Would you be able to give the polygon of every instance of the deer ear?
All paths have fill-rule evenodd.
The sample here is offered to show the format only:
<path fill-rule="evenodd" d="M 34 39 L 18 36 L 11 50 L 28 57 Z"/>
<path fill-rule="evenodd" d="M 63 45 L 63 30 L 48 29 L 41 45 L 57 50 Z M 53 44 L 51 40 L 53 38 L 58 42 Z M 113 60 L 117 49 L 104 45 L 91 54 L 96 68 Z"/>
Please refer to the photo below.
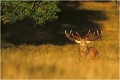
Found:
<path fill-rule="evenodd" d="M 90 43 L 92 41 L 86 41 L 86 43 Z"/>
<path fill-rule="evenodd" d="M 76 43 L 81 43 L 81 41 L 75 40 Z"/>

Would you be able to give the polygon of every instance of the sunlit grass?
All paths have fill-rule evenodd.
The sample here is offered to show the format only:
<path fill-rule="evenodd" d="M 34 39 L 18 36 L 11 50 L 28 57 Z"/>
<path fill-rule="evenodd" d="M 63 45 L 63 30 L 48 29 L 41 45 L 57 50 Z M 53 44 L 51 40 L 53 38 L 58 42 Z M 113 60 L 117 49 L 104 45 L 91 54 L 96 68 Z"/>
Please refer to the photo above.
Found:
<path fill-rule="evenodd" d="M 109 51 L 110 48 L 108 47 L 108 48 L 106 48 L 107 50 L 101 49 L 103 47 L 105 48 L 101 43 L 98 43 L 98 44 L 93 44 L 97 46 L 97 45 L 101 45 L 101 46 L 98 46 L 98 49 L 101 49 L 101 51 L 99 50 L 100 51 L 100 56 L 98 60 L 95 61 L 81 61 L 79 60 L 79 56 L 77 50 L 78 45 L 65 45 L 65 46 L 54 46 L 49 44 L 49 45 L 41 45 L 41 46 L 38 46 L 36 47 L 36 46 L 27 46 L 27 45 L 21 46 L 20 48 L 12 48 L 12 49 L 11 48 L 4 49 L 2 50 L 2 76 L 3 78 L 118 78 L 118 73 L 117 73 L 117 70 L 118 70 L 118 52 L 116 54 L 114 50 L 111 50 Z M 104 52 L 102 52 L 102 50 L 104 50 Z"/>
<path fill-rule="evenodd" d="M 49 44 L 45 45 L 41 45 L 37 46 L 33 45 L 21 45 L 17 47 L 9 48 L 2 49 L 2 55 L 1 53 L 2 63 L 2 78 L 58 78 L 97 78 L 101 79 L 105 78 L 110 79 L 118 79 L 119 77 L 118 71 L 119 69 L 119 37 L 118 14 L 115 12 L 119 9 L 117 9 L 115 4 L 113 3 L 103 3 L 89 2 L 85 2 L 87 3 L 83 3 L 83 5 L 81 8 L 85 9 L 100 10 L 104 9 L 106 13 L 109 18 L 107 21 L 101 21 L 96 23 L 101 23 L 103 26 L 103 34 L 102 39 L 91 43 L 88 45 L 91 46 L 96 47 L 99 52 L 99 57 L 97 60 L 93 60 L 89 61 L 88 60 L 84 61 L 80 61 L 78 51 L 78 44 L 68 44 L 61 46 Z"/>

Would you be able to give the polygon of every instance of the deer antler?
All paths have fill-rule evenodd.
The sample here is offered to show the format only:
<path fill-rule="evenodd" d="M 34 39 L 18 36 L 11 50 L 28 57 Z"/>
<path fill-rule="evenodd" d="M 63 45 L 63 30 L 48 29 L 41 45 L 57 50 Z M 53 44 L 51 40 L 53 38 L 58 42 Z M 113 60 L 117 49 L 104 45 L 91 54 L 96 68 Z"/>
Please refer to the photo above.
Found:
<path fill-rule="evenodd" d="M 88 36 L 90 32 L 90 30 L 89 30 L 86 36 L 86 40 L 94 41 L 95 40 L 101 37 L 103 33 L 101 30 L 101 35 L 97 30 L 96 33 L 97 31 L 97 36 L 95 36 L 95 32 L 91 35 L 95 37 L 94 38 L 88 37 Z M 90 40 L 90 38 L 91 38 L 91 39 Z"/>
<path fill-rule="evenodd" d="M 88 36 L 90 32 L 90 29 L 86 35 L 86 41 L 88 38 Z"/>
<path fill-rule="evenodd" d="M 97 30 L 97 36 L 93 39 L 95 40 L 101 37 L 103 33 L 103 31 L 101 31 L 101 35 Z"/>
<path fill-rule="evenodd" d="M 74 39 L 70 37 L 72 30 L 71 30 L 69 34 L 66 32 L 66 29 L 65 32 L 66 37 L 72 41 L 76 41 Z"/>
<path fill-rule="evenodd" d="M 81 38 L 79 33 L 76 31 L 76 35 L 77 34 L 79 38 Z"/>
<path fill-rule="evenodd" d="M 80 35 L 76 32 L 76 34 L 79 36 L 75 36 L 72 32 L 72 29 L 68 34 L 65 29 L 65 34 L 68 39 L 72 41 L 77 41 L 81 40 L 81 39 Z M 71 33 L 72 33 L 72 34 L 71 35 Z M 72 37 L 71 38 L 71 36 L 72 36 Z"/>

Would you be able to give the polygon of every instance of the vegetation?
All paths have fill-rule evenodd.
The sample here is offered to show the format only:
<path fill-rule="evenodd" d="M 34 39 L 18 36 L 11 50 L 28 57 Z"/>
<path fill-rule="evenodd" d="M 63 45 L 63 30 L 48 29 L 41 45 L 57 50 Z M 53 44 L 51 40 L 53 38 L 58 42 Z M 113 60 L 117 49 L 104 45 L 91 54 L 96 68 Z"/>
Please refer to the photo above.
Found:
<path fill-rule="evenodd" d="M 119 7 L 113 3 L 108 3 L 88 2 L 81 2 L 82 6 L 80 7 L 81 9 L 92 10 L 103 10 L 109 18 L 108 20 L 104 21 L 97 21 L 95 22 L 100 23 L 103 25 L 102 30 L 103 28 L 103 33 L 102 40 L 96 41 L 90 44 L 89 46 L 93 46 L 97 48 L 100 54 L 99 53 L 99 57 L 97 60 L 87 61 L 80 61 L 79 58 L 78 49 L 78 45 L 74 44 L 67 44 L 62 46 L 49 44 L 45 45 L 41 45 L 37 46 L 33 45 L 21 45 L 17 47 L 7 48 L 2 48 L 2 53 L 1 55 L 2 61 L 1 65 L 2 69 L 2 78 L 8 79 L 9 78 L 17 78 L 21 79 L 26 78 L 26 79 L 31 78 L 31 79 L 40 78 L 58 78 L 70 78 L 74 79 L 76 78 L 89 79 L 87 78 L 94 79 L 118 79 L 119 77 L 119 30 L 119 24 L 118 26 L 119 18 L 118 9 Z"/>
<path fill-rule="evenodd" d="M 1 12 L 1 19 L 3 24 L 9 23 L 13 23 L 17 21 L 21 20 L 28 17 L 32 19 L 37 23 L 35 24 L 41 24 L 41 25 L 47 22 L 48 21 L 54 20 L 58 18 L 57 13 L 58 12 L 61 10 L 57 7 L 57 3 L 59 2 L 50 1 L 52 2 L 48 1 L 2 1 L 1 4 L 1 9 L 2 7 Z"/>

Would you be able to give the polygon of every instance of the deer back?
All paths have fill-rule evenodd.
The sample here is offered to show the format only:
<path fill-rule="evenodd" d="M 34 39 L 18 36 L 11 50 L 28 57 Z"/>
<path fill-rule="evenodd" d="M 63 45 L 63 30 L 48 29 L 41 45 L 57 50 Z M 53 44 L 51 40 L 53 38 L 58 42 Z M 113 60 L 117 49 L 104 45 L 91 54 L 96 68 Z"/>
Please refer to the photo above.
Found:
<path fill-rule="evenodd" d="M 89 47 L 88 50 L 89 52 L 87 54 L 87 59 L 94 59 L 98 58 L 99 53 L 98 53 L 97 49 L 93 47 Z"/>

